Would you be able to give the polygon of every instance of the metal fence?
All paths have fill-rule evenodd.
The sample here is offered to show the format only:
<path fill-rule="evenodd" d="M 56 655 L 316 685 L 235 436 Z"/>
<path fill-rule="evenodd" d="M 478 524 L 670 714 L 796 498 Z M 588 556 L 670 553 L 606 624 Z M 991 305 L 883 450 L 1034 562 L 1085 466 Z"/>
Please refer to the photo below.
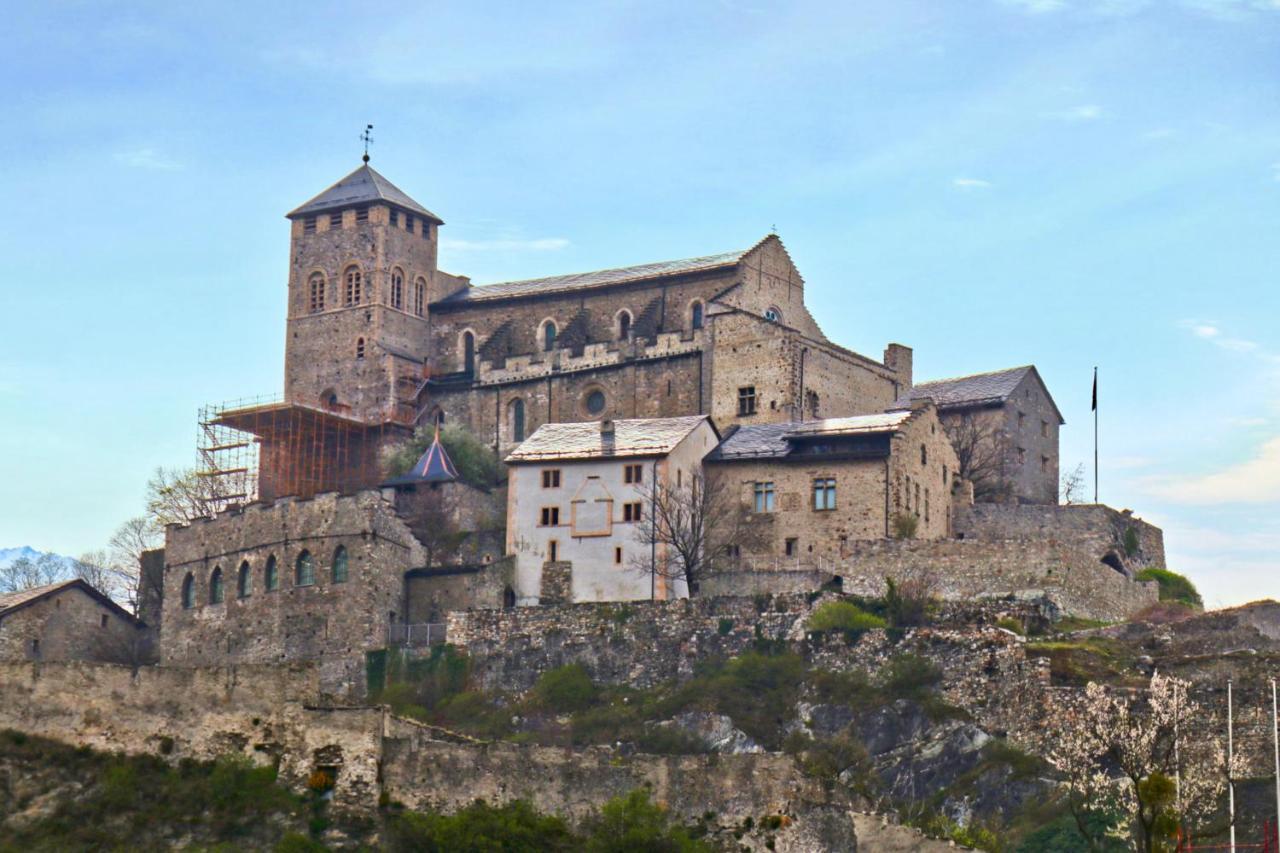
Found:
<path fill-rule="evenodd" d="M 389 624 L 387 631 L 387 644 L 417 648 L 446 643 L 447 635 L 445 623 L 421 623 L 419 624 Z"/>

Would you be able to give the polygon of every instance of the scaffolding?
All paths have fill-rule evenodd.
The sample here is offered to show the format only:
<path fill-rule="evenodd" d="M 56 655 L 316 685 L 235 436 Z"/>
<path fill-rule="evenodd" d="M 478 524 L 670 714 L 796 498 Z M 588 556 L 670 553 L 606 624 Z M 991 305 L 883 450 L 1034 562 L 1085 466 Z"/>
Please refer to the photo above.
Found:
<path fill-rule="evenodd" d="M 284 401 L 277 397 L 259 397 L 203 407 L 200 416 L 200 466 L 216 508 L 291 495 L 306 497 L 329 491 L 347 493 L 378 486 L 382 478 L 379 455 L 388 442 L 402 439 L 412 428 L 398 421 L 370 423 L 354 418 L 348 407 L 338 404 L 318 408 Z"/>

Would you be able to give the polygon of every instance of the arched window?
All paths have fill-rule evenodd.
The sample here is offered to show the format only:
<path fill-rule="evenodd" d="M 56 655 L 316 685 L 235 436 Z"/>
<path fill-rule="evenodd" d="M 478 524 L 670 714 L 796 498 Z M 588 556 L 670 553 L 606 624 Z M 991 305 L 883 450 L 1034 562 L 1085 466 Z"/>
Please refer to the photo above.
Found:
<path fill-rule="evenodd" d="M 359 304 L 361 301 L 362 283 L 362 273 L 358 267 L 352 266 L 347 269 L 345 273 L 345 300 L 344 304 L 348 306 Z"/>
<path fill-rule="evenodd" d="M 392 271 L 391 282 L 391 304 L 394 309 L 401 309 L 403 306 L 403 272 L 398 269 Z"/>
<path fill-rule="evenodd" d="M 704 307 L 702 301 L 695 301 L 691 307 L 691 328 L 695 330 L 703 328 L 704 322 Z"/>
<path fill-rule="evenodd" d="M 771 306 L 765 311 L 764 315 L 765 319 L 771 322 L 781 322 L 782 316 L 780 310 L 773 306 Z"/>
<path fill-rule="evenodd" d="M 224 595 L 223 574 L 220 567 L 216 567 L 210 575 L 209 584 L 209 594 L 208 599 L 210 604 L 221 604 L 224 600 Z"/>
<path fill-rule="evenodd" d="M 315 572 L 314 561 L 310 552 L 304 549 L 297 557 L 295 567 L 295 586 L 305 586 L 314 585 L 315 581 Z"/>
<path fill-rule="evenodd" d="M 241 563 L 237 575 L 237 596 L 241 599 L 248 598 L 252 592 L 252 582 L 250 565 L 247 560 Z"/>
<path fill-rule="evenodd" d="M 630 340 L 631 332 L 632 317 L 629 311 L 623 310 L 618 313 L 616 322 L 618 340 Z"/>
<path fill-rule="evenodd" d="M 510 403 L 509 407 L 510 417 L 510 432 L 511 440 L 515 442 L 520 442 L 524 440 L 525 436 L 525 407 L 523 399 L 516 399 Z"/>
<path fill-rule="evenodd" d="M 463 369 L 468 376 L 473 376 L 475 371 L 475 335 L 469 330 L 462 332 Z"/>
<path fill-rule="evenodd" d="M 516 595 L 514 591 L 510 586 L 505 586 L 503 593 L 503 607 L 507 609 L 514 608 L 516 603 Z"/>
<path fill-rule="evenodd" d="M 185 577 L 182 586 L 181 601 L 183 609 L 192 609 L 195 605 L 195 589 L 194 578 L 192 574 L 188 573 Z"/>
<path fill-rule="evenodd" d="M 357 339 L 355 351 L 355 355 L 356 359 L 363 359 L 365 356 L 365 339 L 361 337 Z"/>
<path fill-rule="evenodd" d="M 426 283 L 424 279 L 418 278 L 415 283 L 414 296 L 414 314 L 420 317 L 424 315 Z"/>
<path fill-rule="evenodd" d="M 267 559 L 264 570 L 264 588 L 268 591 L 275 591 L 279 589 L 279 576 L 277 559 L 273 553 Z"/>
<path fill-rule="evenodd" d="M 557 334 L 556 324 L 552 321 L 546 321 L 543 326 L 542 333 L 544 351 L 550 351 L 555 347 Z"/>
<path fill-rule="evenodd" d="M 325 306 L 325 281 L 323 275 L 317 272 L 310 277 L 309 284 L 309 307 L 311 312 L 314 313 L 324 310 Z"/>
<path fill-rule="evenodd" d="M 335 550 L 333 558 L 332 571 L 332 583 L 345 583 L 348 579 L 348 554 L 346 548 L 340 545 Z"/>

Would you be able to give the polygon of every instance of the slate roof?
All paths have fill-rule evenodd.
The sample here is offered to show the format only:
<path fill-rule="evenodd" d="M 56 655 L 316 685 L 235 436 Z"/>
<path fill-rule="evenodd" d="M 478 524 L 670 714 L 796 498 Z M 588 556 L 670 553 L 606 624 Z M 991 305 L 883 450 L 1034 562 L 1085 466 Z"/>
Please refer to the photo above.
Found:
<path fill-rule="evenodd" d="M 509 464 L 551 460 L 580 460 L 604 458 L 664 455 L 672 450 L 709 417 L 704 415 L 682 417 L 622 420 L 613 421 L 614 431 L 611 437 L 601 433 L 601 424 L 596 422 L 544 424 L 505 458 Z"/>
<path fill-rule="evenodd" d="M 360 167 L 318 195 L 287 214 L 288 219 L 368 203 L 387 203 L 418 214 L 439 224 L 443 224 L 443 220 L 422 206 L 368 165 L 364 164 Z"/>
<path fill-rule="evenodd" d="M 386 486 L 408 485 L 420 483 L 437 483 L 452 482 L 460 479 L 457 470 L 440 440 L 438 426 L 432 443 L 408 472 L 381 485 Z"/>
<path fill-rule="evenodd" d="M 731 432 L 707 458 L 713 461 L 728 461 L 736 459 L 762 459 L 787 457 L 793 448 L 788 439 L 821 436 L 867 435 L 896 432 L 913 414 L 909 411 L 895 411 L 882 414 L 826 419 L 808 422 L 744 425 Z"/>
<path fill-rule="evenodd" d="M 79 587 L 86 593 L 130 621 L 136 621 L 135 617 L 107 596 L 79 577 L 63 581 L 0 595 L 0 620 L 22 608 L 48 596 L 72 587 Z"/>
<path fill-rule="evenodd" d="M 939 408 L 1001 403 L 1008 399 L 1029 372 L 1035 370 L 1032 365 L 1018 367 L 985 373 L 921 383 L 914 386 L 909 393 L 909 399 L 931 398 Z"/>
<path fill-rule="evenodd" d="M 736 265 L 751 249 L 746 249 L 706 256 L 536 279 L 496 283 L 472 287 L 458 292 L 437 303 L 445 306 L 462 303 L 469 304 L 483 301 L 578 290 L 656 279 L 696 272 L 703 272 Z"/>

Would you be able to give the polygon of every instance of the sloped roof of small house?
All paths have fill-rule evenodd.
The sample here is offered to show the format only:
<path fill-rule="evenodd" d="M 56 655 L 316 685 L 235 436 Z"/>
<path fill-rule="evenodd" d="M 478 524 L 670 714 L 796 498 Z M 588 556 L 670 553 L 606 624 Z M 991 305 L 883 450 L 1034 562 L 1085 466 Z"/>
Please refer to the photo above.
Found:
<path fill-rule="evenodd" d="M 612 421 L 612 433 L 602 432 L 602 422 L 552 423 L 542 425 L 505 458 L 511 464 L 553 460 L 566 461 L 621 457 L 660 456 L 669 453 L 703 422 L 711 423 L 706 415 L 680 417 L 620 420 Z"/>
<path fill-rule="evenodd" d="M 1000 405 L 1007 401 L 1029 373 L 1034 376 L 1058 414 L 1060 422 L 1065 422 L 1034 365 L 1025 365 L 1018 367 L 983 373 L 919 383 L 910 390 L 905 400 L 931 399 L 940 410 Z"/>
<path fill-rule="evenodd" d="M 286 215 L 290 218 L 350 207 L 354 205 L 373 203 L 386 203 L 418 214 L 441 225 L 444 221 L 414 200 L 366 163 L 325 190 Z"/>
<path fill-rule="evenodd" d="M 812 421 L 751 425 L 742 425 L 729 432 L 717 448 L 707 457 L 709 461 L 728 461 L 740 459 L 762 459 L 787 457 L 793 449 L 791 439 L 824 436 L 872 435 L 897 432 L 913 413 L 907 409 L 879 414 L 825 419 Z"/>
<path fill-rule="evenodd" d="M 503 282 L 470 287 L 441 300 L 438 305 L 470 304 L 483 301 L 588 289 L 660 279 L 680 275 L 717 270 L 734 266 L 764 241 L 777 237 L 768 235 L 749 248 L 703 256 L 535 279 Z"/>
<path fill-rule="evenodd" d="M 132 622 L 137 621 L 134 616 L 106 595 L 81 578 L 75 578 L 8 593 L 0 594 L 0 620 L 19 610 L 57 593 L 73 588 L 79 588 L 104 606 L 115 611 L 123 618 Z"/>

